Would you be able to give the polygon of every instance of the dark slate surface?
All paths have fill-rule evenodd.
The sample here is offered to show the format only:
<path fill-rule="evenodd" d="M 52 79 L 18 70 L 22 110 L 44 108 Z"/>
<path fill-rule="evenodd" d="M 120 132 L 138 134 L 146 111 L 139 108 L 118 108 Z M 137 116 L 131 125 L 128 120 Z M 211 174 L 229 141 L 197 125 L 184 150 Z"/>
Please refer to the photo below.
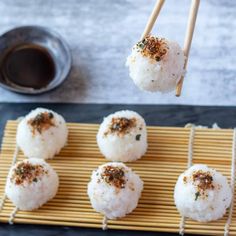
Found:
<path fill-rule="evenodd" d="M 191 122 L 192 123 L 211 126 L 214 122 L 218 123 L 220 127 L 231 128 L 236 126 L 236 107 L 223 107 L 181 106 L 175 106 L 167 105 L 169 106 L 140 105 L 99 105 L 89 104 L 85 105 L 77 104 L 14 104 L 10 103 L 6 104 L 1 103 L 0 106 L 0 134 L 2 137 L 2 133 L 5 123 L 8 119 L 14 119 L 27 113 L 31 110 L 39 106 L 52 109 L 64 116 L 67 121 L 74 122 L 85 122 L 94 123 L 101 122 L 103 116 L 105 116 L 115 111 L 122 109 L 130 109 L 139 112 L 145 119 L 148 125 L 173 126 L 183 126 L 187 123 Z M 122 234 L 125 235 L 140 236 L 144 234 L 148 236 L 161 235 L 171 235 L 173 234 L 168 234 L 148 232 L 122 231 L 112 230 L 104 231 L 97 229 L 93 229 L 70 227 L 59 227 L 36 225 L 14 225 L 0 224 L 0 236 L 42 236 L 75 236 L 79 235 L 86 236 L 96 236 L 105 235 L 117 236 Z"/>

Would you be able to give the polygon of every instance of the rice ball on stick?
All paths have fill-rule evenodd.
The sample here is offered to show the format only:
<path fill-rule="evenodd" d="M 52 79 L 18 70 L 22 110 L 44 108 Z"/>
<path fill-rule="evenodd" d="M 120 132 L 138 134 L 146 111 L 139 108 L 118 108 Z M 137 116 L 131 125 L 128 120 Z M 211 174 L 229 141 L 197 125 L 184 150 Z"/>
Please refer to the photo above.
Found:
<path fill-rule="evenodd" d="M 14 165 L 10 170 L 7 179 L 5 190 L 7 197 L 12 201 L 15 206 L 21 210 L 30 211 L 38 208 L 44 204 L 55 196 L 57 192 L 59 184 L 59 179 L 57 174 L 53 168 L 47 163 L 44 160 L 36 158 L 31 158 L 19 162 Z"/>
<path fill-rule="evenodd" d="M 103 155 L 109 160 L 114 161 L 129 162 L 134 161 L 140 158 L 144 155 L 147 149 L 147 136 L 146 125 L 144 120 L 137 112 L 126 110 L 122 110 L 124 111 L 119 111 L 104 118 L 102 123 L 99 128 L 97 135 L 97 142 L 100 150 Z"/>
<path fill-rule="evenodd" d="M 51 110 L 46 109 L 42 108 L 37 108 L 24 117 L 20 122 L 17 129 L 17 133 L 16 138 L 17 144 L 21 149 L 26 157 L 31 158 L 35 158 L 48 159 L 53 158 L 56 153 L 57 155 L 65 145 L 67 141 L 68 131 L 65 120 L 62 116 Z"/>
<path fill-rule="evenodd" d="M 175 187 L 174 196 L 176 206 L 181 215 L 185 217 L 188 217 L 194 220 L 202 222 L 206 222 L 216 220 L 222 218 L 226 211 L 226 210 L 230 205 L 232 197 L 232 192 L 230 187 L 225 176 L 213 169 L 212 169 L 205 165 L 200 164 L 196 164 L 191 167 L 179 176 Z"/>
<path fill-rule="evenodd" d="M 132 49 L 131 55 L 128 56 L 126 64 L 129 68 L 129 73 L 136 86 L 137 86 L 142 90 L 153 92 L 159 91 L 160 92 L 168 92 L 174 90 L 177 84 L 185 72 L 184 69 L 185 57 L 183 51 L 177 42 L 171 41 L 164 38 L 160 38 L 152 35 L 149 35 L 141 41 L 136 44 Z"/>
<path fill-rule="evenodd" d="M 129 168 L 122 163 L 116 162 L 112 162 L 99 166 L 97 170 L 93 171 L 91 178 L 91 180 L 88 185 L 88 190 L 87 190 L 92 206 L 96 211 L 101 213 L 109 219 L 114 219 L 122 217 L 132 212 L 136 208 L 143 189 L 143 182 L 137 174 L 136 174 Z"/>

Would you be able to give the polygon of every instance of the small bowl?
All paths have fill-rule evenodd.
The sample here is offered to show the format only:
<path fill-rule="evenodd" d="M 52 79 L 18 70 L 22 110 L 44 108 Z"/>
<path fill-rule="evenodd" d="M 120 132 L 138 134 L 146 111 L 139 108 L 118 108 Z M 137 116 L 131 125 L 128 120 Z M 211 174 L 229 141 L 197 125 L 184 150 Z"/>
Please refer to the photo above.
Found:
<path fill-rule="evenodd" d="M 45 87 L 38 89 L 28 87 L 24 87 L 13 83 L 7 80 L 6 81 L 4 77 L 0 72 L 0 86 L 4 88 L 15 92 L 29 94 L 38 94 L 46 92 L 55 88 L 61 84 L 65 80 L 68 75 L 70 71 L 72 62 L 70 50 L 68 46 L 58 33 L 48 28 L 39 26 L 25 26 L 21 27 L 15 28 L 3 34 L 0 38 L 0 63 L 6 54 L 11 48 L 16 47 L 23 44 L 31 44 L 45 48 L 52 58 L 55 66 L 55 75 L 52 81 Z"/>

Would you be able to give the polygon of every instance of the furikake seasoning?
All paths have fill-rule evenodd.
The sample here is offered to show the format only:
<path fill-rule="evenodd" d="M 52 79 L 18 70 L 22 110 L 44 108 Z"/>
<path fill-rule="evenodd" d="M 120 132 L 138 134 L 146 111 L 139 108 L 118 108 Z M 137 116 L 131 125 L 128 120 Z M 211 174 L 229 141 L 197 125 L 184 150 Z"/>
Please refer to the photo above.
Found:
<path fill-rule="evenodd" d="M 113 117 L 111 121 L 111 123 L 109 127 L 107 132 L 104 133 L 105 136 L 110 133 L 115 133 L 121 136 L 125 135 L 125 134 L 129 133 L 132 128 L 136 127 L 136 123 L 137 123 L 136 119 L 134 118 L 129 119 L 124 117 L 119 117 L 115 118 Z"/>
<path fill-rule="evenodd" d="M 43 166 L 38 164 L 32 164 L 28 162 L 20 162 L 13 170 L 13 175 L 12 173 L 11 181 L 15 183 L 16 185 L 20 185 L 24 183 L 24 182 L 28 183 L 37 182 L 42 175 L 44 174 L 48 174 L 48 172 L 49 171 L 45 170 Z"/>
<path fill-rule="evenodd" d="M 103 180 L 110 185 L 114 186 L 115 187 L 120 189 L 125 187 L 126 180 L 125 179 L 125 173 L 123 168 L 121 167 L 108 166 L 104 167 L 104 170 L 101 175 L 101 179 Z"/>
<path fill-rule="evenodd" d="M 164 38 L 160 38 L 148 35 L 147 37 L 146 37 L 141 41 L 136 44 L 136 47 L 141 50 L 140 51 L 142 55 L 150 58 L 155 60 L 156 61 L 161 61 L 163 58 L 167 53 L 169 49 L 167 42 Z"/>
<path fill-rule="evenodd" d="M 53 126 L 55 126 L 54 121 L 54 116 L 52 112 L 41 112 L 33 118 L 28 121 L 28 123 L 32 128 L 32 132 L 34 135 L 36 131 L 40 133 L 41 135 L 42 131 L 43 131 L 48 129 Z"/>

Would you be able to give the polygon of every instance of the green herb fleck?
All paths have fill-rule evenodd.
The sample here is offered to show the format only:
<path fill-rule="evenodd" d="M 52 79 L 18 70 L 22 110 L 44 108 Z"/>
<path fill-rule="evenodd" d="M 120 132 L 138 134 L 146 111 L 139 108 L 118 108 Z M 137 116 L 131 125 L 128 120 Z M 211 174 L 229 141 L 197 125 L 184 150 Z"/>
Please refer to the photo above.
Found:
<path fill-rule="evenodd" d="M 147 42 L 144 38 L 143 40 L 139 42 L 136 44 L 139 48 L 143 49 L 145 46 Z"/>
<path fill-rule="evenodd" d="M 36 177 L 35 179 L 34 177 L 33 182 L 37 182 L 38 181 Z"/>
<path fill-rule="evenodd" d="M 136 135 L 136 141 L 139 141 L 141 137 L 141 134 L 137 134 L 139 135 Z"/>
<path fill-rule="evenodd" d="M 54 116 L 52 112 L 49 112 L 48 115 L 51 120 Z"/>
<path fill-rule="evenodd" d="M 196 192 L 195 195 L 195 202 L 197 200 L 200 195 L 200 192 Z"/>

